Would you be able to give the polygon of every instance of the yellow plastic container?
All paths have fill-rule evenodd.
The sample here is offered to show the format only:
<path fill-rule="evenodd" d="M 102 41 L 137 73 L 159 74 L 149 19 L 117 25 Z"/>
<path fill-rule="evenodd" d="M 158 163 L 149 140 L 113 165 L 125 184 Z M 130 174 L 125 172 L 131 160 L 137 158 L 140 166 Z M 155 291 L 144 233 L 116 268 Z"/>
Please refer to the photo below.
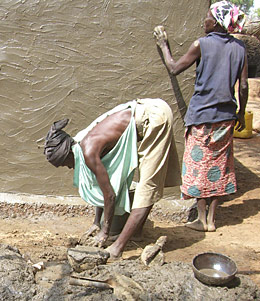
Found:
<path fill-rule="evenodd" d="M 248 138 L 252 137 L 252 131 L 253 117 L 253 113 L 250 111 L 246 111 L 245 114 L 245 129 L 240 132 L 239 132 L 236 130 L 234 130 L 234 134 L 233 136 L 237 138 Z"/>

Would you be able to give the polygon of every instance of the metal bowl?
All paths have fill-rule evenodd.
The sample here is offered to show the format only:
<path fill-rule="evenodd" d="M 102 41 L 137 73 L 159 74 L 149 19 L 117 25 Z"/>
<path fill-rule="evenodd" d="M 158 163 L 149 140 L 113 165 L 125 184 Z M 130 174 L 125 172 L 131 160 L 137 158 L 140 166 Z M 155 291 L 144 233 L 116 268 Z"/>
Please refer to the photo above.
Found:
<path fill-rule="evenodd" d="M 205 253 L 199 254 L 193 258 L 192 266 L 195 277 L 200 281 L 205 284 L 217 286 L 223 285 L 229 283 L 235 276 L 237 272 L 237 267 L 235 262 L 229 257 L 222 254 L 216 253 L 212 253 L 208 252 L 210 253 Z"/>

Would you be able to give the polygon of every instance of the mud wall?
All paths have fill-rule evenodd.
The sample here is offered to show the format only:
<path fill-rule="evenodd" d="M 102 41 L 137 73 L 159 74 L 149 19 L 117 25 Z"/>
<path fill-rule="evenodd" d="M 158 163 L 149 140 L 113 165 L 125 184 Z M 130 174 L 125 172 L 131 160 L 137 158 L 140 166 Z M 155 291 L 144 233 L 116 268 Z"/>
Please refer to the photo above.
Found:
<path fill-rule="evenodd" d="M 245 44 L 247 52 L 248 64 L 248 76 L 249 78 L 260 77 L 260 40 L 254 36 L 247 35 L 243 34 L 235 34 L 234 36 L 239 39 L 243 41 Z"/>
<path fill-rule="evenodd" d="M 120 103 L 137 98 L 152 97 L 160 97 L 167 101 L 173 110 L 175 121 L 175 137 L 180 159 L 183 151 L 183 123 L 176 104 L 176 97 L 183 98 L 187 104 L 193 90 L 194 76 L 194 68 L 171 80 L 162 62 L 152 36 L 153 28 L 162 23 L 167 29 L 173 54 L 177 59 L 186 51 L 192 42 L 204 32 L 201 26 L 208 7 L 208 0 L 188 1 L 167 0 L 163 1 L 153 0 L 62 0 L 1 0 L 0 5 L 0 101 L 1 105 L 0 132 L 1 169 L 0 178 L 0 192 L 21 192 L 25 193 L 59 195 L 78 194 L 72 186 L 73 172 L 61 167 L 57 169 L 46 162 L 42 146 L 47 132 L 52 122 L 68 116 L 71 121 L 66 130 L 73 135 L 86 126 L 97 116 Z"/>

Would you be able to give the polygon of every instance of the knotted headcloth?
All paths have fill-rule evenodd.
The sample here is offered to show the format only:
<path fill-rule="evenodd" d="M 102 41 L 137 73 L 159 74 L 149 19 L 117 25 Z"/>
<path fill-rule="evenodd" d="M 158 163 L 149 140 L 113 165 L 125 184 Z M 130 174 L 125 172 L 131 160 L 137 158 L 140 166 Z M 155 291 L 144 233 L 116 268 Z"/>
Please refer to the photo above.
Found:
<path fill-rule="evenodd" d="M 62 130 L 68 123 L 69 119 L 65 119 L 53 123 L 49 132 L 48 133 L 45 141 L 44 152 L 48 161 L 55 166 L 58 167 L 62 164 L 68 155 L 72 145 L 74 142 L 73 138 L 64 131 Z"/>
<path fill-rule="evenodd" d="M 212 4 L 210 7 L 211 12 L 219 24 L 229 32 L 233 32 L 236 28 L 239 32 L 241 32 L 245 22 L 245 15 L 243 11 L 242 11 L 237 7 L 231 3 L 227 1 L 222 1 Z"/>

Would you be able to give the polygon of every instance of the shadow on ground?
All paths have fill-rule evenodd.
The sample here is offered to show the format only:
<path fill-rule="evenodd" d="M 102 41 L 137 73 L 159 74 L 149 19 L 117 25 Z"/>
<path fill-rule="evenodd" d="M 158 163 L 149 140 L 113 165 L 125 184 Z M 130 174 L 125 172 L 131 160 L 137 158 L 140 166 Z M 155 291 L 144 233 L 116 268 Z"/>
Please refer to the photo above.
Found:
<path fill-rule="evenodd" d="M 241 196 L 248 191 L 251 190 L 255 189 L 260 187 L 260 178 L 256 174 L 251 171 L 239 161 L 235 158 L 235 168 L 237 183 L 237 188 L 238 188 L 237 192 L 234 196 L 233 199 Z"/>
<path fill-rule="evenodd" d="M 235 160 L 235 164 L 237 183 L 238 188 L 237 193 L 228 197 L 228 200 L 221 202 L 217 209 L 216 216 L 216 224 L 218 228 L 227 225 L 232 225 L 241 224 L 244 219 L 257 215 L 260 210 L 260 198 L 250 198 L 250 195 L 245 194 L 256 189 L 260 187 L 260 182 L 259 178 L 256 174 L 251 171 L 236 159 Z"/>
<path fill-rule="evenodd" d="M 160 236 L 167 236 L 167 242 L 164 248 L 164 252 L 170 252 L 178 249 L 182 249 L 190 246 L 197 243 L 205 238 L 205 232 L 197 232 L 180 225 L 175 226 L 163 227 L 154 225 L 153 221 L 147 220 L 145 225 L 143 234 L 144 236 L 144 240 L 140 242 L 133 242 L 131 241 L 127 244 L 126 251 L 135 250 L 138 248 L 144 249 L 145 246 L 149 244 L 154 244 Z M 187 230 L 188 232 L 192 231 L 194 235 L 187 235 Z M 138 256 L 131 257 L 131 259 L 139 258 L 139 254 Z"/>

